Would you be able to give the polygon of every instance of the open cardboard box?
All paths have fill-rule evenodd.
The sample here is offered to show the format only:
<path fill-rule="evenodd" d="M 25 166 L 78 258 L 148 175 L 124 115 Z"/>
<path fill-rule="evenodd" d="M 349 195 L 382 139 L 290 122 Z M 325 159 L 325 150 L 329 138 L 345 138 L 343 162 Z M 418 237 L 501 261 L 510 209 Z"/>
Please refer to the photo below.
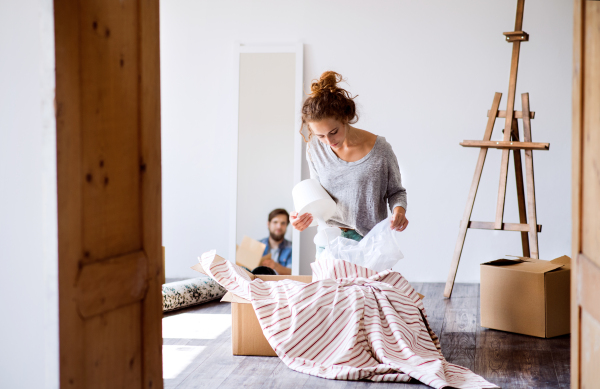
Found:
<path fill-rule="evenodd" d="M 251 302 L 236 295 L 228 291 L 221 301 L 231 303 L 232 321 L 232 349 L 233 355 L 268 356 L 277 356 L 265 337 L 259 323 Z M 252 280 L 258 278 L 265 281 L 277 281 L 289 279 L 305 283 L 312 283 L 312 276 L 275 275 L 256 275 L 246 272 Z M 200 273 L 207 274 L 199 263 L 191 267 Z"/>
<path fill-rule="evenodd" d="M 570 259 L 567 255 L 549 261 L 520 257 L 516 260 L 502 259 L 484 263 L 480 265 L 480 302 L 481 326 L 488 328 L 546 338 L 553 337 L 570 333 Z"/>
<path fill-rule="evenodd" d="M 221 300 L 223 302 L 231 302 L 232 322 L 232 349 L 233 355 L 272 356 L 277 356 L 275 352 L 266 339 L 261 328 L 251 302 L 232 293 L 228 292 Z M 276 281 L 289 279 L 305 283 L 312 283 L 312 276 L 296 276 L 288 275 L 284 276 L 280 275 L 276 276 L 270 275 L 253 275 L 253 279 L 258 278 L 267 281 Z"/>
<path fill-rule="evenodd" d="M 221 301 L 231 303 L 232 321 L 232 349 L 233 355 L 256 356 L 277 356 L 275 352 L 266 339 L 261 328 L 257 317 L 250 301 L 242 298 L 228 291 Z M 247 272 L 248 276 L 253 280 L 258 278 L 264 281 L 277 281 L 289 279 L 305 283 L 312 283 L 312 276 L 302 275 L 257 275 Z M 207 274 L 200 263 L 191 267 L 200 273 Z M 419 294 L 420 299 L 424 299 L 423 295 Z"/>

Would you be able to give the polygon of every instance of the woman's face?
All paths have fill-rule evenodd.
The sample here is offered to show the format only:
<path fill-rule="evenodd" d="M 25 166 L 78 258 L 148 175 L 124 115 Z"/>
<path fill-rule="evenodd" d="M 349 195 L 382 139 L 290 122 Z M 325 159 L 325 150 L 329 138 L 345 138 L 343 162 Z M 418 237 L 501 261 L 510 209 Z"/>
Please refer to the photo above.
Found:
<path fill-rule="evenodd" d="M 318 121 L 308 123 L 309 126 L 314 136 L 316 136 L 318 140 L 328 145 L 333 148 L 339 148 L 345 139 L 347 134 L 347 124 L 336 119 L 332 118 L 329 118 Z"/>

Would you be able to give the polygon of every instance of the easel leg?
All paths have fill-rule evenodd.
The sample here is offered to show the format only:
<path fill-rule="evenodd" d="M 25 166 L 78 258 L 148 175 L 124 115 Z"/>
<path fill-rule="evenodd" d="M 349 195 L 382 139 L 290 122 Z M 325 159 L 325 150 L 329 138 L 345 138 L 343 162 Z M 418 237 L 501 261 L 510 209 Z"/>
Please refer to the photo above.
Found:
<path fill-rule="evenodd" d="M 475 197 L 478 188 L 487 152 L 487 148 L 481 148 L 474 175 L 464 215 L 460 225 L 459 235 L 456 243 L 450 270 L 447 280 L 444 292 L 444 296 L 448 298 L 451 296 L 456 275 L 465 240 L 471 213 L 474 205 Z"/>
<path fill-rule="evenodd" d="M 521 150 L 518 149 L 513 150 L 516 183 L 519 214 L 520 224 L 527 224 L 527 214 L 525 200 L 524 182 L 523 175 L 521 155 Z M 530 249 L 528 232 L 521 232 L 523 255 L 525 257 L 530 257 Z M 512 130 L 511 137 L 513 141 L 519 141 L 518 123 L 516 119 L 513 119 Z"/>
<path fill-rule="evenodd" d="M 501 167 L 498 196 L 496 214 L 494 225 L 495 230 L 502 230 L 504 208 L 507 182 L 508 171 L 510 151 L 509 149 L 502 150 Z"/>
<path fill-rule="evenodd" d="M 529 229 L 529 240 L 531 252 L 529 257 L 537 259 L 539 258 L 538 236 L 535 192 L 534 181 L 533 158 L 532 150 L 525 150 L 525 164 L 526 174 L 527 196 L 528 219 Z M 522 93 L 523 126 L 524 141 L 531 142 L 531 129 L 530 114 L 529 97 L 528 93 Z"/>
<path fill-rule="evenodd" d="M 444 296 L 448 298 L 451 296 L 458 267 L 473 207 L 485 160 L 487 153 L 487 148 L 481 148 L 474 175 L 468 197 L 467 203 L 460 226 L 459 235 L 456 243 L 452 261 L 444 292 Z M 492 108 L 490 112 L 483 140 L 490 140 L 502 95 L 501 93 L 496 92 L 493 101 Z"/>

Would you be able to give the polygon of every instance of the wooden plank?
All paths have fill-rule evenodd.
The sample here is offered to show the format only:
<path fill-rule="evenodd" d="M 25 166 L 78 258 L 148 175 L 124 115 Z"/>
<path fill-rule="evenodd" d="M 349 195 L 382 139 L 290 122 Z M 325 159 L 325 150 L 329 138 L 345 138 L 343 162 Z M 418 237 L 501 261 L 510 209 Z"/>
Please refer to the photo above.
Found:
<path fill-rule="evenodd" d="M 549 143 L 533 142 L 505 141 L 487 141 L 469 140 L 465 140 L 459 144 L 464 147 L 482 147 L 500 149 L 507 150 L 549 150 L 550 145 Z"/>
<path fill-rule="evenodd" d="M 216 348 L 211 357 L 205 360 L 190 374 L 184 379 L 178 387 L 182 389 L 191 388 L 197 388 L 200 382 L 205 388 L 218 388 L 226 380 L 229 375 L 233 373 L 244 360 L 252 357 L 238 356 L 233 356 L 231 350 L 231 342 L 224 342 Z M 271 357 L 264 357 L 267 359 L 275 359 Z"/>
<path fill-rule="evenodd" d="M 480 151 L 468 197 L 459 232 L 453 255 L 444 293 L 445 297 L 449 298 L 452 294 L 452 290 L 458 267 L 468 228 L 467 226 L 471 216 L 477 191 L 484 165 L 487 152 L 487 148 L 482 148 Z M 491 114 L 488 119 L 483 139 L 484 142 L 490 140 L 499 106 L 502 95 L 501 93 L 496 92 L 492 103 Z"/>
<path fill-rule="evenodd" d="M 509 223 L 502 223 L 500 230 L 509 231 L 522 231 L 527 232 L 530 228 L 529 224 Z M 490 222 L 470 221 L 468 224 L 468 228 L 477 229 L 495 230 L 495 222 Z M 537 231 L 540 232 L 542 231 L 542 225 L 537 225 Z"/>
<path fill-rule="evenodd" d="M 343 384 L 338 380 L 338 385 L 334 388 L 345 389 L 382 389 L 382 382 L 360 381 L 347 381 Z M 430 386 L 423 384 L 418 381 L 413 379 L 407 383 L 384 383 L 384 389 L 412 389 L 431 388 Z M 295 388 L 292 386 L 288 386 L 291 389 Z"/>
<path fill-rule="evenodd" d="M 538 231 L 535 191 L 533 156 L 532 150 L 525 150 L 526 185 L 527 187 L 527 201 L 528 217 L 527 222 L 530 227 L 528 233 L 531 258 L 539 258 L 539 250 L 537 233 L 542 231 Z M 532 142 L 530 115 L 528 115 L 529 111 L 529 93 L 522 93 L 522 108 L 526 118 L 523 121 L 524 142 Z"/>
<path fill-rule="evenodd" d="M 600 263 L 600 178 L 600 159 L 597 155 L 600 151 L 600 119 L 597 114 L 600 101 L 600 33 L 600 3 L 593 1 L 586 1 L 581 4 L 576 1 L 576 28 L 574 45 L 575 49 L 574 100 L 573 112 L 574 120 L 574 141 L 578 141 L 578 154 L 574 154 L 573 166 L 579 166 L 580 171 L 573 184 L 578 186 L 578 209 L 574 208 L 578 213 L 573 222 L 573 228 L 577 227 L 577 241 L 573 243 L 573 247 L 578 246 L 576 266 L 574 272 L 580 282 L 577 286 L 576 316 L 577 348 L 573 353 L 573 375 L 576 379 L 573 386 L 585 388 L 597 386 L 600 376 L 600 320 L 598 320 L 598 300 L 597 289 L 593 286 Z"/>
<path fill-rule="evenodd" d="M 577 289 L 577 297 L 579 306 L 588 314 L 600 323 L 600 304 L 598 300 L 600 295 L 600 267 L 598 266 L 584 254 L 580 253 L 577 260 L 578 273 L 578 277 L 576 281 Z"/>
<path fill-rule="evenodd" d="M 571 360 L 571 382 L 573 388 L 580 388 L 579 360 L 580 350 L 580 310 L 577 291 L 579 267 L 577 263 L 579 254 L 581 250 L 581 210 L 582 160 L 583 124 L 583 72 L 584 32 L 585 24 L 583 18 L 586 0 L 574 0 L 573 61 L 572 110 L 572 240 L 572 255 L 571 286 L 571 327 L 572 331 Z"/>
<path fill-rule="evenodd" d="M 527 215 L 525 199 L 525 194 L 523 172 L 521 157 L 521 150 L 517 150 L 513 150 L 513 154 L 515 173 L 515 178 L 517 195 L 517 199 L 519 215 L 519 220 L 521 224 L 527 224 Z M 529 235 L 528 232 L 521 232 L 522 249 L 524 257 L 530 257 Z M 513 118 L 513 125 L 512 129 L 511 140 L 519 142 L 519 133 L 517 120 Z"/>
<path fill-rule="evenodd" d="M 424 283 L 420 292 L 418 292 L 425 296 L 423 302 L 430 327 L 437 337 L 441 337 L 444 321 L 446 309 L 446 304 L 450 301 L 444 298 L 444 283 Z"/>
<path fill-rule="evenodd" d="M 140 160 L 135 164 L 141 176 L 142 243 L 148 258 L 148 266 L 146 274 L 148 281 L 148 291 L 142 306 L 142 322 L 143 361 L 142 375 L 145 388 L 163 388 L 162 371 L 162 286 L 165 274 L 162 258 L 162 252 L 161 143 L 160 66 L 159 0 L 144 0 L 139 2 L 139 48 L 140 64 L 138 69 L 140 94 Z"/>
<path fill-rule="evenodd" d="M 87 318 L 113 310 L 117 308 L 137 302 L 144 298 L 147 288 L 146 275 L 147 259 L 143 250 L 90 264 L 83 266 L 77 281 L 77 308 L 82 318 Z"/>
<path fill-rule="evenodd" d="M 178 361 L 183 369 L 174 377 L 164 377 L 164 388 L 173 388 L 177 387 L 191 374 L 205 362 L 210 358 L 213 358 L 215 353 L 222 344 L 231 345 L 231 331 L 227 330 L 215 339 L 163 339 L 163 346 L 182 346 L 184 352 L 189 352 L 194 350 L 194 348 L 199 347 L 201 351 L 190 360 L 186 361 L 168 360 L 169 357 L 174 358 L 173 351 L 165 353 L 165 347 L 163 347 L 163 357 L 165 366 L 177 366 Z M 204 305 L 209 305 L 213 303 L 201 304 L 201 309 L 196 306 L 191 310 L 185 310 L 188 312 L 195 312 L 207 315 L 223 313 L 223 310 L 206 308 L 205 310 Z M 230 303 L 221 303 L 217 302 L 216 304 L 220 304 L 226 306 L 230 306 Z M 182 314 L 182 311 L 174 311 L 176 315 Z M 182 365 L 188 361 L 187 367 Z M 179 350 L 176 347 L 176 354 Z M 161 368 L 161 373 L 165 370 Z"/>
<path fill-rule="evenodd" d="M 84 262 L 99 260 L 142 249 L 142 211 L 140 205 L 139 146 L 139 53 L 138 44 L 139 26 L 137 2 L 114 3 L 99 1 L 81 1 L 79 17 L 82 24 L 80 35 L 81 84 L 82 160 L 84 179 L 82 194 L 83 198 L 83 227 Z"/>
<path fill-rule="evenodd" d="M 517 36 L 527 34 L 526 32 L 522 31 L 513 31 L 509 32 L 503 32 L 503 35 L 508 36 Z M 522 19 L 522 15 L 521 13 L 521 17 Z"/>
<path fill-rule="evenodd" d="M 566 335 L 558 338 L 550 339 L 548 340 L 553 343 L 551 344 L 550 349 L 559 386 L 559 388 L 564 389 L 570 388 L 570 336 Z"/>
<path fill-rule="evenodd" d="M 518 119 L 523 119 L 523 111 L 514 111 L 514 117 Z M 497 114 L 496 118 L 505 118 L 506 116 L 506 111 L 504 110 L 500 110 Z M 530 120 L 535 118 L 535 114 L 534 110 L 529 112 L 529 116 Z M 487 111 L 488 118 L 490 114 L 490 110 Z"/>
<path fill-rule="evenodd" d="M 83 340 L 85 352 L 82 356 L 86 369 L 83 388 L 142 388 L 142 347 L 140 333 L 142 324 L 140 310 L 140 304 L 132 304 L 91 318 L 85 321 L 85 336 Z"/>
<path fill-rule="evenodd" d="M 515 352 L 528 349 L 534 350 L 552 351 L 558 343 L 559 344 L 564 346 L 563 342 L 556 340 L 563 337 L 546 339 L 542 338 L 490 329 L 480 327 L 477 336 L 477 349 L 489 348 L 491 346 Z"/>
<path fill-rule="evenodd" d="M 509 154 L 509 149 L 502 149 L 501 168 L 499 185 L 495 219 L 495 228 L 498 229 L 500 228 L 503 222 L 504 206 L 506 190 L 507 178 L 508 174 Z"/>
<path fill-rule="evenodd" d="M 475 368 L 476 344 L 476 337 L 475 332 L 444 332 L 441 337 L 441 341 L 440 341 L 443 354 L 448 362 L 467 368 L 473 371 Z"/>
<path fill-rule="evenodd" d="M 529 36 L 528 33 L 524 32 L 519 32 L 522 34 L 518 34 L 516 35 L 512 34 L 508 36 L 506 36 L 506 41 L 510 43 L 517 41 L 521 42 L 525 42 L 529 40 Z M 506 33 L 503 34 L 506 35 Z"/>
<path fill-rule="evenodd" d="M 476 352 L 477 354 L 474 371 L 482 376 L 489 381 L 503 388 L 555 388 L 559 386 L 552 358 L 552 352 L 548 350 L 525 349 L 517 350 L 503 348 L 497 343 L 492 343 L 484 348 L 478 348 Z"/>
<path fill-rule="evenodd" d="M 514 102 L 515 98 L 518 69 L 520 50 L 520 41 L 513 41 L 508 93 L 503 141 L 509 143 L 512 132 L 514 113 Z M 505 199 L 509 160 L 509 152 L 505 148 L 502 152 L 501 166 L 495 222 L 498 230 L 503 221 Z M 515 31 L 520 31 L 522 28 L 522 23 L 524 7 L 524 0 L 518 0 L 517 9 L 517 13 L 515 23 Z"/>
<path fill-rule="evenodd" d="M 281 360 L 277 359 L 279 362 L 273 370 L 271 374 L 272 378 L 262 382 L 262 388 L 269 389 L 299 388 L 304 386 L 307 381 L 310 377 L 310 375 L 301 373 L 293 370 L 288 367 Z"/>
<path fill-rule="evenodd" d="M 278 358 L 266 357 L 246 356 L 237 367 L 236 369 L 229 374 L 219 387 L 225 389 L 237 389 L 241 387 L 262 387 L 265 377 L 270 377 L 277 366 L 283 362 Z"/>
<path fill-rule="evenodd" d="M 59 320 L 60 388 L 83 388 L 85 375 L 83 336 L 83 322 L 77 311 L 76 292 L 75 285 L 78 272 L 78 263 L 84 252 L 82 245 L 82 198 L 81 193 L 83 174 L 81 163 L 82 155 L 81 143 L 80 92 L 80 66 L 79 33 L 81 29 L 79 15 L 79 4 L 66 0 L 55 0 L 54 7 L 56 82 L 57 167 L 58 257 Z"/>
<path fill-rule="evenodd" d="M 522 30 L 523 17 L 524 11 L 524 0 L 518 0 L 515 21 L 515 26 L 514 31 L 519 32 Z"/>
<path fill-rule="evenodd" d="M 582 123 L 583 128 L 582 171 L 582 198 L 581 231 L 581 252 L 600 267 L 600 128 L 600 117 L 598 110 L 600 103 L 600 3 L 592 1 L 586 2 L 585 19 L 586 28 L 585 43 L 586 47 L 584 55 L 583 76 L 584 82 L 583 86 L 584 90 L 583 102 L 584 115 Z"/>
<path fill-rule="evenodd" d="M 461 288 L 454 294 L 452 299 L 447 301 L 445 305 L 444 324 L 442 334 L 460 332 L 464 332 L 475 333 L 477 326 L 477 300 L 479 293 L 479 284 L 458 284 L 456 289 Z"/>
<path fill-rule="evenodd" d="M 162 246 L 162 267 L 161 272 L 159 276 L 159 278 L 162 284 L 164 284 L 167 282 L 166 279 L 165 269 L 166 267 L 166 251 L 164 246 Z"/>
<path fill-rule="evenodd" d="M 581 388 L 592 388 L 597 387 L 600 382 L 600 371 L 598 363 L 600 360 L 600 321 L 597 320 L 585 310 L 582 310 L 581 319 L 581 337 L 586 340 L 580 344 L 581 350 L 580 362 L 581 364 Z"/>

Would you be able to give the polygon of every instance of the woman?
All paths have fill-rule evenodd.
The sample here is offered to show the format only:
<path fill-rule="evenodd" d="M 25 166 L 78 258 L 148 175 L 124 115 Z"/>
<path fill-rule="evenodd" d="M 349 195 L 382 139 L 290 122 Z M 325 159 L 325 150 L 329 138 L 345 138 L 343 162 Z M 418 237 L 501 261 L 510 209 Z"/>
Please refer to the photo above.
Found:
<path fill-rule="evenodd" d="M 390 228 L 399 231 L 405 230 L 408 224 L 406 217 L 406 191 L 401 184 L 401 177 L 396 157 L 389 143 L 382 137 L 351 126 L 359 120 L 353 98 L 348 92 L 336 85 L 343 80 L 341 75 L 331 71 L 327 71 L 311 85 L 311 94 L 304 103 L 302 109 L 302 128 L 306 124 L 308 128 L 307 160 L 309 165 L 311 178 L 317 179 L 337 204 L 336 214 L 326 224 L 342 228 L 342 237 L 359 241 L 378 223 L 388 217 L 386 202 L 392 213 Z M 299 231 L 306 229 L 313 221 L 312 215 L 307 213 L 300 215 L 295 211 L 291 216 L 291 224 Z"/>

